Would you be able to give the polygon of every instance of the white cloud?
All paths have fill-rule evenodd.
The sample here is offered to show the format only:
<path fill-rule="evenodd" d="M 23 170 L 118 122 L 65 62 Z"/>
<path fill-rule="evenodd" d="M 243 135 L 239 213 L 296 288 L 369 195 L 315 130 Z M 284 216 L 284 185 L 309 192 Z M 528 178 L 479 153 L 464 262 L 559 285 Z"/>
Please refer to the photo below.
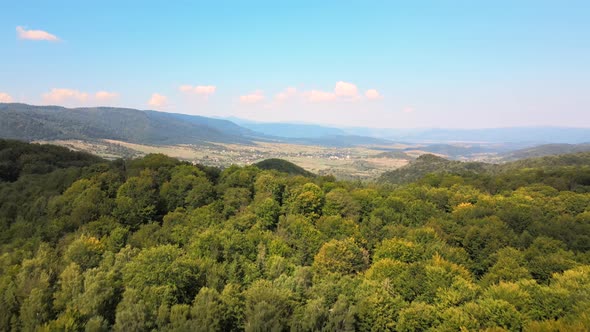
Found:
<path fill-rule="evenodd" d="M 263 101 L 265 97 L 264 96 L 262 91 L 256 91 L 250 94 L 240 96 L 240 102 L 244 104 L 254 104 Z"/>
<path fill-rule="evenodd" d="M 212 85 L 201 85 L 197 86 L 187 85 L 183 85 L 178 88 L 182 92 L 189 93 L 193 93 L 198 95 L 202 95 L 206 96 L 214 94 L 216 91 L 217 87 Z"/>
<path fill-rule="evenodd" d="M 95 99 L 101 101 L 109 101 L 117 98 L 119 95 L 118 93 L 105 91 L 99 91 L 95 93 Z"/>
<path fill-rule="evenodd" d="M 338 82 L 337 82 L 335 87 L 334 90 L 335 95 L 339 97 L 352 98 L 354 98 L 358 97 L 358 89 L 356 85 L 351 83 L 340 81 Z"/>
<path fill-rule="evenodd" d="M 298 92 L 296 88 L 292 87 L 289 87 L 287 88 L 281 92 L 275 95 L 275 100 L 279 102 L 283 102 L 298 95 Z"/>
<path fill-rule="evenodd" d="M 377 90 L 373 89 L 370 89 L 365 92 L 365 94 L 366 98 L 372 100 L 381 99 L 382 97 Z"/>
<path fill-rule="evenodd" d="M 119 97 L 118 93 L 106 91 L 99 91 L 93 94 L 74 89 L 64 88 L 54 88 L 48 92 L 41 95 L 44 102 L 54 104 L 70 104 L 72 105 L 102 103 L 114 100 Z"/>
<path fill-rule="evenodd" d="M 279 105 L 288 101 L 296 100 L 299 101 L 303 100 L 312 103 L 341 102 L 351 102 L 363 100 L 374 100 L 383 98 L 376 89 L 370 89 L 365 92 L 364 99 L 356 84 L 342 81 L 337 81 L 332 91 L 315 90 L 301 91 L 294 87 L 289 87 L 274 95 L 274 105 Z M 252 103 L 261 101 L 264 97 L 260 92 L 240 97 L 241 102 L 246 103 Z M 189 86 L 183 89 L 189 89 Z"/>
<path fill-rule="evenodd" d="M 50 103 L 61 103 L 69 101 L 85 102 L 88 98 L 88 94 L 85 92 L 81 92 L 77 90 L 64 88 L 53 88 L 51 91 L 42 95 L 44 101 Z"/>
<path fill-rule="evenodd" d="M 336 96 L 334 93 L 321 91 L 317 90 L 313 90 L 306 93 L 307 100 L 311 102 L 325 102 L 332 101 L 336 100 Z"/>
<path fill-rule="evenodd" d="M 60 40 L 58 37 L 52 34 L 42 30 L 26 30 L 24 27 L 18 26 L 16 28 L 17 35 L 19 39 L 32 40 L 42 40 L 55 42 Z"/>
<path fill-rule="evenodd" d="M 207 86 L 196 86 L 194 89 L 195 93 L 200 94 L 207 95 L 214 94 L 216 91 L 216 86 L 212 86 L 211 85 Z"/>
<path fill-rule="evenodd" d="M 181 85 L 179 88 L 180 91 L 183 92 L 191 92 L 193 88 L 191 85 Z"/>
<path fill-rule="evenodd" d="M 13 102 L 13 98 L 8 94 L 3 92 L 0 92 L 0 103 L 9 103 Z"/>
<path fill-rule="evenodd" d="M 165 96 L 158 93 L 154 93 L 151 97 L 148 102 L 148 105 L 155 107 L 161 107 L 166 105 L 168 100 L 169 99 Z"/>
<path fill-rule="evenodd" d="M 342 81 L 338 81 L 335 86 L 332 92 L 323 91 L 319 90 L 315 90 L 309 91 L 304 93 L 304 95 L 309 102 L 320 102 L 343 101 L 358 101 L 360 98 L 358 87 L 352 83 Z"/>
<path fill-rule="evenodd" d="M 412 113 L 416 110 L 414 108 L 410 107 L 405 107 L 403 110 L 403 112 L 408 113 Z"/>

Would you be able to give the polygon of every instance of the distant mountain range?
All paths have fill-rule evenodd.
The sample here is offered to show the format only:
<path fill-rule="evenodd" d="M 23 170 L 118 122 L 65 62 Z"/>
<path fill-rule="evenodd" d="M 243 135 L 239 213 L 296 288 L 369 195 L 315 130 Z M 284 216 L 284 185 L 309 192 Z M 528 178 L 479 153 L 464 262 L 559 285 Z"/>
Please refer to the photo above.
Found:
<path fill-rule="evenodd" d="M 352 135 L 347 135 L 338 130 L 324 130 L 318 126 L 305 126 L 298 138 L 296 134 L 300 125 L 292 125 L 290 130 L 283 128 L 277 128 L 260 132 L 253 129 L 264 129 L 264 126 L 250 125 L 251 129 L 237 124 L 228 120 L 208 117 L 131 109 L 127 108 L 100 107 L 90 108 L 67 108 L 56 106 L 37 106 L 14 103 L 0 103 L 0 137 L 30 141 L 36 140 L 95 139 L 110 139 L 142 144 L 164 145 L 183 144 L 229 143 L 250 144 L 255 141 L 268 141 L 340 147 L 367 144 L 388 144 L 393 143 L 385 139 Z M 307 134 L 315 127 L 320 128 L 312 135 Z M 269 128 L 275 126 L 269 124 Z"/>
<path fill-rule="evenodd" d="M 381 138 L 388 141 L 418 143 L 454 143 L 458 142 L 485 143 L 496 143 L 527 144 L 566 143 L 573 144 L 590 142 L 590 128 L 556 127 L 517 127 L 499 128 L 465 129 L 420 128 L 412 129 L 380 128 L 348 127 L 339 128 L 321 125 L 292 123 L 262 123 L 233 117 L 227 119 L 244 127 L 268 135 L 295 138 L 315 138 L 327 136 L 351 136 Z"/>
<path fill-rule="evenodd" d="M 253 139 L 262 140 L 267 138 L 252 131 L 237 125 L 230 121 L 197 116 L 192 116 L 151 111 L 142 111 L 133 109 L 104 107 L 90 108 L 67 108 L 55 106 L 35 106 L 23 104 L 0 104 L 0 137 L 30 141 L 35 140 L 80 139 L 111 139 L 143 144 L 199 144 L 209 142 L 240 143 L 245 144 L 251 143 Z"/>
<path fill-rule="evenodd" d="M 590 150 L 590 144 L 577 144 L 590 142 L 590 128 L 546 128 L 538 127 L 459 130 L 461 129 L 390 129 L 368 128 L 338 128 L 320 125 L 289 123 L 260 123 L 237 118 L 222 119 L 209 117 L 110 107 L 78 108 L 67 108 L 56 106 L 37 106 L 14 103 L 0 103 L 0 137 L 27 141 L 40 140 L 60 140 L 77 139 L 84 140 L 111 139 L 141 144 L 160 145 L 224 143 L 251 144 L 256 141 L 277 142 L 334 147 L 346 147 L 362 145 L 371 145 L 388 153 L 401 155 L 411 150 L 417 150 L 446 156 L 453 159 L 468 159 L 481 154 L 497 154 L 501 162 L 532 157 Z M 406 148 L 392 148 L 393 143 L 405 142 L 413 146 Z M 538 146 L 544 142 L 559 143 Z"/>
<path fill-rule="evenodd" d="M 395 141 L 401 141 L 417 143 L 450 143 L 457 142 L 504 143 L 529 144 L 566 143 L 573 144 L 590 142 L 590 128 L 556 127 L 509 127 L 507 128 L 458 129 L 391 129 L 369 128 L 343 128 L 347 134 L 377 137 Z"/>
<path fill-rule="evenodd" d="M 234 117 L 230 117 L 225 119 L 227 119 L 243 127 L 266 135 L 279 137 L 304 139 L 311 138 L 320 138 L 328 136 L 340 136 L 351 135 L 342 129 L 310 124 L 286 123 L 265 123 L 255 122 Z M 355 135 L 356 136 L 363 136 L 361 135 Z"/>

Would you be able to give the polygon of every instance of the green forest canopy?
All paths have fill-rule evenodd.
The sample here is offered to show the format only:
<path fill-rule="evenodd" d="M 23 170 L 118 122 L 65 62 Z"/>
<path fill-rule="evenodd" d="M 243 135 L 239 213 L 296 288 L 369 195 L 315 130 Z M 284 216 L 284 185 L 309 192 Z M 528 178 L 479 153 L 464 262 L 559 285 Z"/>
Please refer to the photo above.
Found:
<path fill-rule="evenodd" d="M 274 170 L 291 175 L 300 175 L 309 177 L 313 177 L 314 174 L 291 162 L 282 159 L 275 158 L 265 159 L 253 165 L 262 170 Z"/>
<path fill-rule="evenodd" d="M 140 159 L 109 162 L 60 148 L 0 140 L 0 330 L 173 331 L 341 331 L 444 331 L 475 330 L 586 331 L 590 326 L 590 166 L 580 162 L 580 156 L 565 155 L 493 172 L 431 173 L 403 186 L 336 181 L 333 177 L 307 177 L 249 166 L 220 169 L 188 164 L 156 153 Z"/>

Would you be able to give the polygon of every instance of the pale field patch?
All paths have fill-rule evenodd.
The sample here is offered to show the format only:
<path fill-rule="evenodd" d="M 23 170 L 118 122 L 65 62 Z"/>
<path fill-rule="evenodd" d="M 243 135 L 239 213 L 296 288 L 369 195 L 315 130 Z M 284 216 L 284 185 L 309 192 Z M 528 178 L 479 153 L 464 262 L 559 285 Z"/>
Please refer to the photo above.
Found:
<path fill-rule="evenodd" d="M 294 163 L 313 173 L 324 175 L 330 174 L 342 179 L 358 179 L 363 180 L 376 178 L 385 171 L 395 169 L 407 164 L 409 160 L 377 156 L 383 153 L 385 149 L 393 149 L 408 146 L 399 144 L 375 147 L 367 146 L 346 147 L 346 148 L 284 143 L 262 142 L 255 142 L 251 145 L 216 143 L 210 143 L 202 145 L 165 145 L 161 146 L 131 143 L 117 140 L 104 139 L 94 141 L 72 140 L 57 140 L 40 142 L 64 146 L 74 150 L 89 152 L 108 159 L 137 157 L 152 153 L 161 153 L 172 157 L 191 162 L 214 166 L 225 167 L 232 165 L 249 165 L 268 158 L 281 158 Z M 413 150 L 411 156 L 418 155 L 423 151 Z"/>

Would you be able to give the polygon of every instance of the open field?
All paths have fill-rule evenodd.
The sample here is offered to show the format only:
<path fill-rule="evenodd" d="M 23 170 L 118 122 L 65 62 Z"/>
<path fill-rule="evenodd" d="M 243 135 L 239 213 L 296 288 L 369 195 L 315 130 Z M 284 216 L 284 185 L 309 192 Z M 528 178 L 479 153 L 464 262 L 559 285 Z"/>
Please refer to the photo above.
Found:
<path fill-rule="evenodd" d="M 137 144 L 113 140 L 84 141 L 78 140 L 41 141 L 44 142 L 64 146 L 74 150 L 86 151 L 108 159 L 135 157 L 151 153 L 161 153 L 184 160 L 205 165 L 226 167 L 232 164 L 241 165 L 246 165 L 270 158 L 280 158 L 293 162 L 311 172 L 323 175 L 331 174 L 342 179 L 370 179 L 378 176 L 385 171 L 398 168 L 408 163 L 408 159 L 396 158 L 382 155 L 385 149 L 399 149 L 399 145 L 372 147 L 366 146 L 340 148 L 280 143 L 257 142 L 253 145 L 224 144 L 158 146 Z"/>

